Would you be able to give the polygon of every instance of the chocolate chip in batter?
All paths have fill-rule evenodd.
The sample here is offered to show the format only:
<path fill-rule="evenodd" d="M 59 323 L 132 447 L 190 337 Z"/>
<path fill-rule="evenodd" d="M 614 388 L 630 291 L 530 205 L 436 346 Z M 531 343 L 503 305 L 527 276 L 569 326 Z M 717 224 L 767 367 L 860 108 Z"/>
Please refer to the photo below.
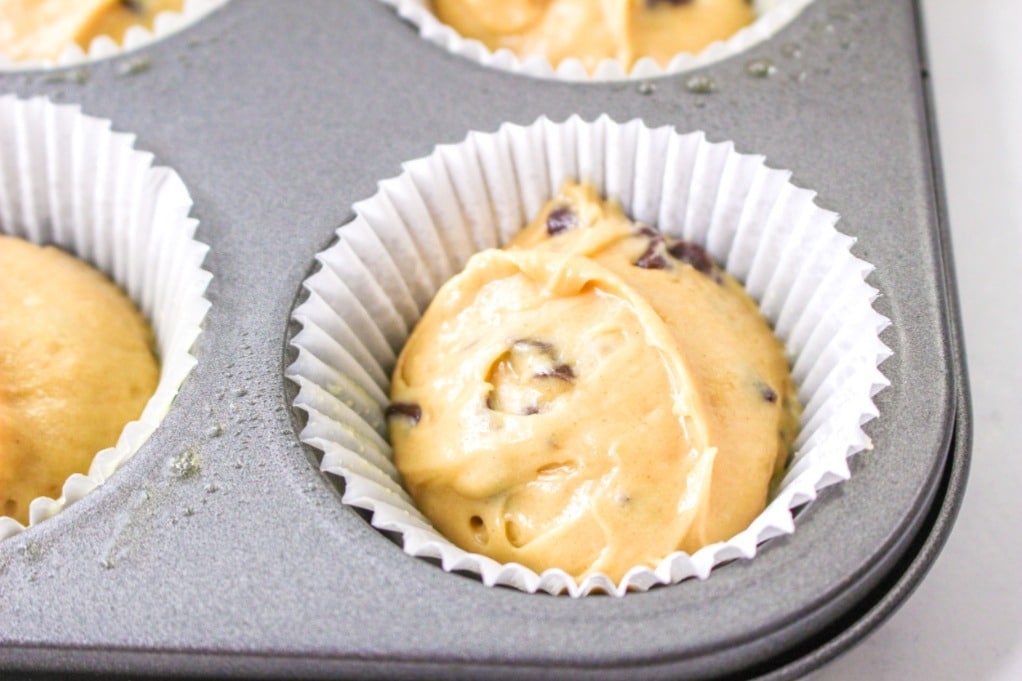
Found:
<path fill-rule="evenodd" d="M 764 400 L 769 403 L 776 403 L 778 398 L 777 393 L 770 386 L 765 384 L 760 384 L 760 392 Z"/>
<path fill-rule="evenodd" d="M 486 407 L 493 411 L 524 416 L 529 416 L 547 411 L 552 401 L 562 394 L 572 389 L 575 375 L 570 365 L 563 361 L 554 345 L 546 341 L 533 338 L 519 338 L 509 342 L 509 347 L 495 362 L 488 373 L 486 380 L 492 387 L 486 398 Z"/>
<path fill-rule="evenodd" d="M 141 14 L 144 8 L 143 8 L 141 0 L 121 0 L 121 5 L 125 7 L 128 10 L 137 14 Z"/>
<path fill-rule="evenodd" d="M 652 242 L 645 252 L 638 258 L 634 264 L 640 268 L 649 269 L 668 269 L 669 263 L 661 253 L 658 242 Z"/>
<path fill-rule="evenodd" d="M 533 374 L 537 378 L 553 378 L 567 381 L 571 381 L 575 376 L 573 369 L 568 365 L 562 363 L 548 369 L 543 369 Z"/>
<path fill-rule="evenodd" d="M 388 405 L 384 411 L 385 418 L 389 418 L 393 416 L 399 416 L 407 419 L 411 421 L 411 425 L 415 425 L 420 421 L 422 413 L 421 408 L 418 404 L 412 403 L 396 402 Z"/>
<path fill-rule="evenodd" d="M 553 236 L 573 228 L 577 225 L 577 216 L 570 206 L 561 206 L 552 210 L 547 217 L 547 230 L 549 235 Z"/>
<path fill-rule="evenodd" d="M 656 229 L 647 225 L 641 224 L 635 232 L 635 235 L 649 238 L 653 240 L 659 241 L 663 239 L 663 235 Z"/>
<path fill-rule="evenodd" d="M 704 248 L 694 243 L 682 240 L 673 244 L 667 249 L 671 256 L 694 267 L 696 270 L 708 275 L 713 272 L 714 264 L 712 259 Z"/>

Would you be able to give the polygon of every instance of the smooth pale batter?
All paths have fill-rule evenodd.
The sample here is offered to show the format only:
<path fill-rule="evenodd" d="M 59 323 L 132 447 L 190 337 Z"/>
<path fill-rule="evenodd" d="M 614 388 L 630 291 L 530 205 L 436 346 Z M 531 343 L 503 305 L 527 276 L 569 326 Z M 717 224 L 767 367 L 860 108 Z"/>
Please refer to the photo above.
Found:
<path fill-rule="evenodd" d="M 537 571 L 557 567 L 580 579 L 597 571 L 618 580 L 634 566 L 653 566 L 674 550 L 692 551 L 741 532 L 764 507 L 771 484 L 783 469 L 797 431 L 799 407 L 782 346 L 740 284 L 716 266 L 702 248 L 630 222 L 615 202 L 602 202 L 592 187 L 570 183 L 506 249 L 482 251 L 440 289 L 404 347 L 394 372 L 388 418 L 396 465 L 420 510 L 456 545 L 503 562 L 519 562 Z"/>
<path fill-rule="evenodd" d="M 545 56 L 555 68 L 564 59 L 578 58 L 589 71 L 594 70 L 601 60 L 614 58 L 630 68 L 641 57 L 650 57 L 665 67 L 678 53 L 698 53 L 715 41 L 724 40 L 754 21 L 755 14 L 749 0 L 433 0 L 432 5 L 437 18 L 465 37 L 479 40 L 492 51 L 502 48 L 509 49 L 520 57 Z"/>
<path fill-rule="evenodd" d="M 153 335 L 141 314 L 119 288 L 96 269 L 54 247 L 41 247 L 17 238 L 0 236 L 0 514 L 27 523 L 30 500 L 38 496 L 59 497 L 64 481 L 73 473 L 86 473 L 96 452 L 115 444 L 124 425 L 138 417 L 158 384 L 159 367 L 153 352 Z"/>
<path fill-rule="evenodd" d="M 152 28 L 156 15 L 164 11 L 181 11 L 185 0 L 0 0 L 0 52 L 12 60 L 52 60 L 57 58 L 68 44 L 77 43 L 85 51 L 94 38 L 105 35 L 120 44 L 127 29 L 136 25 Z"/>

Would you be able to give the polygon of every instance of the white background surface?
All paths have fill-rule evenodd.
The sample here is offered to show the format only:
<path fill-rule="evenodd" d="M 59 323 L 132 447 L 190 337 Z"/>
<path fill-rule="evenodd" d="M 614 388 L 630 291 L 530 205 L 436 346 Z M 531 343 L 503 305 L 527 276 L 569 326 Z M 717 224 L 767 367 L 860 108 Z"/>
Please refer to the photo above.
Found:
<path fill-rule="evenodd" d="M 859 646 L 810 677 L 811 681 L 881 680 L 972 681 L 1022 681 L 1022 419 L 1022 117 L 1022 0 L 922 0 L 930 59 L 971 382 L 975 434 L 972 466 L 963 507 L 947 545 L 923 583 L 898 612 Z"/>

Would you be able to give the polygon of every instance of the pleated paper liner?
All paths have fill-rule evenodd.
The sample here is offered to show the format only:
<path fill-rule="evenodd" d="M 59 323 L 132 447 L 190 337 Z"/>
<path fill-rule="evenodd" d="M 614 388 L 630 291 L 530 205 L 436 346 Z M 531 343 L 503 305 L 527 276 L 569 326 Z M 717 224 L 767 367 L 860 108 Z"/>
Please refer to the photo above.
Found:
<path fill-rule="evenodd" d="M 96 36 L 85 50 L 72 40 L 55 59 L 22 61 L 14 61 L 0 52 L 0 71 L 12 71 L 69 67 L 115 56 L 138 49 L 187 28 L 207 15 L 226 4 L 230 0 L 186 0 L 180 12 L 167 11 L 157 14 L 151 30 L 144 26 L 133 26 L 126 31 L 120 44 L 108 36 Z"/>
<path fill-rule="evenodd" d="M 381 182 L 377 194 L 353 207 L 357 218 L 337 230 L 337 242 L 316 256 L 320 268 L 303 283 L 309 296 L 292 315 L 302 328 L 292 341 L 298 356 L 286 373 L 300 388 L 294 405 L 309 416 L 300 439 L 322 452 L 321 471 L 345 478 L 344 503 L 371 511 L 373 526 L 401 535 L 406 553 L 438 560 L 444 569 L 475 572 L 485 584 L 582 596 L 598 590 L 617 595 L 695 577 L 705 578 L 716 565 L 738 558 L 753 559 L 761 542 L 795 531 L 793 509 L 814 499 L 822 488 L 849 478 L 848 457 L 871 446 L 862 426 L 878 415 L 872 397 L 888 383 L 878 366 L 891 353 L 878 336 L 889 322 L 871 307 L 877 292 L 865 280 L 873 267 L 850 253 L 855 240 L 836 230 L 838 216 L 815 205 L 813 192 L 792 185 L 789 172 L 768 167 L 763 157 L 738 153 L 731 142 L 712 143 L 700 132 L 682 134 L 669 127 L 650 128 L 637 120 L 619 124 L 605 116 L 591 123 L 574 116 L 561 124 L 542 118 L 527 127 L 505 124 L 496 133 L 473 132 L 460 144 L 438 146 L 432 155 L 406 163 L 400 176 Z M 387 440 L 384 410 L 388 403 L 389 377 L 404 341 L 439 287 L 460 270 L 474 252 L 500 246 L 530 221 L 568 178 L 594 183 L 603 195 L 618 200 L 631 218 L 706 247 L 718 263 L 744 284 L 785 345 L 804 410 L 794 458 L 773 499 L 748 528 L 727 541 L 706 546 L 691 555 L 675 551 L 653 567 L 635 566 L 617 583 L 601 574 L 578 583 L 564 571 L 552 569 L 539 574 L 518 564 L 504 564 L 454 546 L 433 528 L 402 488 Z"/>
<path fill-rule="evenodd" d="M 174 170 L 152 166 L 153 155 L 135 149 L 133 135 L 111 131 L 111 122 L 83 115 L 76 106 L 54 104 L 43 98 L 24 100 L 7 95 L 0 98 L 0 231 L 39 244 L 53 244 L 71 253 L 109 275 L 137 305 L 154 329 L 161 366 L 159 383 L 139 419 L 126 425 L 115 446 L 97 453 L 87 474 L 74 474 L 64 483 L 60 499 L 37 498 L 30 503 L 30 525 L 47 519 L 104 483 L 147 439 L 167 413 L 183 381 L 197 361 L 189 352 L 210 304 L 203 295 L 212 276 L 201 267 L 208 247 L 193 238 L 198 222 L 188 216 L 193 203 L 186 188 Z M 9 517 L 0 517 L 0 540 L 26 529 L 20 523 Z"/>
<path fill-rule="evenodd" d="M 400 17 L 414 25 L 422 38 L 466 59 L 488 67 L 538 78 L 572 81 L 605 81 L 638 80 L 685 72 L 706 66 L 740 53 L 770 38 L 787 25 L 809 4 L 812 0 L 755 0 L 754 7 L 757 18 L 752 24 L 739 30 L 728 39 L 712 43 L 699 53 L 678 53 L 665 67 L 650 58 L 639 59 L 631 68 L 617 60 L 604 59 L 591 74 L 578 59 L 568 59 L 555 66 L 547 59 L 540 57 L 521 58 L 509 49 L 491 50 L 478 40 L 464 37 L 451 27 L 439 21 L 430 8 L 430 0 L 379 0 L 393 7 Z"/>

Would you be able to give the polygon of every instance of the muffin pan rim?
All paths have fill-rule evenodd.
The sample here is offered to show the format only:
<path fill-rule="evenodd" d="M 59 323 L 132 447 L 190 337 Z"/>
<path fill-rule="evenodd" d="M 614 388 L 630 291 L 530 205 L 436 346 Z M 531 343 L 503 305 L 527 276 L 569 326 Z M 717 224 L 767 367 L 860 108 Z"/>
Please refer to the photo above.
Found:
<path fill-rule="evenodd" d="M 230 292 L 226 286 L 222 277 L 219 277 L 221 270 L 215 266 L 219 264 L 224 266 L 224 269 L 229 270 L 225 273 L 237 276 L 237 272 L 232 270 L 229 265 L 221 260 L 225 257 L 223 253 L 217 254 L 217 249 L 223 249 L 222 240 L 220 239 L 215 239 L 211 245 L 213 246 L 213 262 L 208 264 L 208 265 L 218 277 L 220 286 L 213 292 L 228 297 Z M 199 217 L 203 218 L 203 222 L 207 227 L 208 231 L 211 221 L 206 219 L 207 214 L 212 213 L 212 217 L 222 219 L 223 217 L 223 208 L 217 208 L 216 204 L 223 201 L 222 196 L 216 200 L 201 200 L 197 196 L 196 205 L 196 210 Z M 157 154 L 161 157 L 160 160 L 161 164 L 170 166 L 176 169 L 183 170 L 179 164 L 174 161 L 175 156 L 169 153 L 163 153 L 159 150 L 157 150 Z M 108 494 L 104 494 L 104 500 L 95 500 L 94 505 L 98 506 L 105 505 L 109 506 L 111 500 L 116 494 L 118 490 L 110 490 Z M 118 122 L 118 117 L 115 116 L 115 127 L 119 129 L 129 129 L 142 135 L 148 134 L 146 130 L 138 129 L 138 126 L 132 127 Z M 194 386 L 197 381 L 193 381 L 192 385 L 188 386 L 190 394 L 186 397 L 190 406 L 193 406 L 197 400 L 196 395 L 198 389 Z M 6 546 L 0 545 L 0 563 L 4 559 L 11 558 L 15 553 L 14 549 L 9 549 Z M 170 53 L 169 47 L 162 46 L 153 50 L 155 55 L 165 57 Z M 11 561 L 5 572 L 3 578 L 5 580 L 11 577 L 12 569 L 15 565 L 20 565 L 20 563 Z M 116 89 L 116 85 L 111 84 L 113 79 L 104 77 L 101 84 L 112 89 Z M 190 188 L 195 188 L 195 182 L 188 179 L 187 174 L 183 173 L 185 176 L 185 180 Z M 372 12 L 368 10 L 362 11 L 360 7 L 359 9 L 351 10 L 357 13 L 360 12 L 366 16 L 372 15 Z M 753 146 L 750 141 L 739 145 L 744 150 Z M 125 479 L 121 485 L 122 481 L 118 481 L 121 488 L 129 485 L 129 480 Z M 241 23 L 235 23 L 234 27 L 237 28 L 239 27 L 244 28 L 246 23 L 242 19 Z M 138 475 L 134 475 L 131 480 L 132 483 L 137 482 L 142 476 Z M 140 462 L 139 465 L 134 467 L 136 473 L 141 471 L 143 467 Z M 203 381 L 208 381 L 210 378 L 207 371 L 202 377 Z M 25 91 L 31 91 L 31 86 L 23 84 L 19 87 L 25 88 Z M 356 195 L 361 195 L 365 193 L 356 189 L 351 191 Z M 143 143 L 139 143 L 146 148 L 153 148 L 153 145 Z M 125 110 L 125 116 L 130 119 L 131 118 L 130 111 Z M 294 291 L 290 291 L 286 294 L 289 299 L 292 297 Z M 200 356 L 200 363 L 204 358 L 209 360 L 209 355 Z M 423 568 L 427 568 L 435 572 L 435 570 L 432 566 L 424 565 Z M 425 572 L 418 570 L 414 570 L 415 573 L 419 575 L 425 574 Z M 237 15 L 243 15 L 247 12 L 239 10 Z M 449 579 L 453 580 L 458 578 L 444 575 Z M 719 139 L 719 138 L 711 133 L 711 138 L 715 139 Z M 155 139 L 160 139 L 161 135 L 156 133 Z M 285 308 L 290 309 L 290 299 Z M 27 541 L 25 542 L 19 542 L 19 545 L 23 547 Z M 621 106 L 620 101 L 613 105 L 619 107 Z M 283 326 L 283 323 L 279 319 L 277 323 Z M 237 16 L 233 11 L 231 14 L 232 17 Z M 302 461 L 302 465 L 308 466 L 306 462 Z M 92 113 L 93 109 L 85 109 L 91 113 Z M 305 480 L 307 476 L 298 476 Z M 658 115 L 662 117 L 663 115 L 662 110 Z M 433 142 L 444 140 L 432 139 Z M 416 148 L 413 143 L 409 148 Z M 406 153 L 402 156 L 410 156 L 411 154 Z M 867 240 L 865 245 L 869 246 L 869 240 Z M 536 597 L 526 596 L 525 597 L 534 599 Z M 183 161 L 187 167 L 188 161 Z M 457 123 L 451 127 L 458 127 Z M 287 487 L 287 480 L 283 484 Z M 97 106 L 94 101 L 92 106 Z M 770 158 L 770 153 L 765 154 Z M 208 239 L 202 239 L 205 241 L 211 241 Z M 218 264 L 217 258 L 221 259 Z M 806 182 L 806 184 L 813 184 L 810 182 Z M 201 193 L 202 189 L 200 186 L 199 190 Z M 546 597 L 539 597 L 540 599 L 544 599 Z M 72 523 L 61 523 L 64 524 L 74 524 Z M 158 459 L 159 454 L 155 455 Z M 187 157 L 188 153 L 183 155 Z M 209 20 L 213 20 L 212 16 Z M 440 62 L 444 60 L 436 60 Z M 949 364 L 949 372 L 951 366 Z M 357 517 L 356 520 L 361 521 Z M 349 527 L 349 525 L 345 525 L 345 527 Z M 53 534 L 48 532 L 45 534 Z M 724 574 L 723 570 L 720 574 Z M 243 636 L 241 640 L 245 640 Z M 881 281 L 882 285 L 885 282 Z M 364 189 L 364 185 L 361 185 Z M 218 281 L 216 278 L 214 281 Z M 181 42 L 180 40 L 176 42 Z M 162 148 L 167 149 L 167 147 Z M 279 352 L 279 347 L 277 351 Z"/>

